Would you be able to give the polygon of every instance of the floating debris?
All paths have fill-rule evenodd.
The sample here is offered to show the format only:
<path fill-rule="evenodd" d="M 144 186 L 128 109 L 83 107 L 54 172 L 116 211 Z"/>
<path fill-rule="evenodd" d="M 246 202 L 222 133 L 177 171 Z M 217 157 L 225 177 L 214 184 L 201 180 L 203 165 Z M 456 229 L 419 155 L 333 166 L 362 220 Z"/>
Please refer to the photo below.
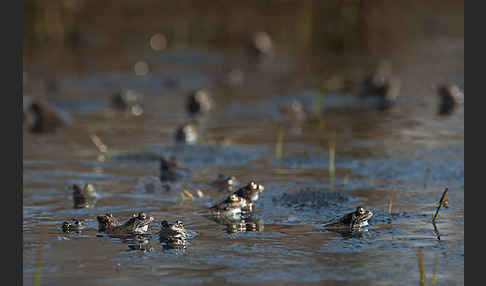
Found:
<path fill-rule="evenodd" d="M 392 207 L 392 198 L 395 191 L 396 190 L 395 187 L 393 187 L 391 193 L 390 191 L 390 195 L 388 205 L 388 215 L 391 215 Z"/>
<path fill-rule="evenodd" d="M 90 138 L 93 143 L 98 149 L 101 153 L 106 153 L 108 151 L 108 147 L 104 144 L 103 143 L 99 137 L 95 134 L 91 134 L 90 137 Z"/>

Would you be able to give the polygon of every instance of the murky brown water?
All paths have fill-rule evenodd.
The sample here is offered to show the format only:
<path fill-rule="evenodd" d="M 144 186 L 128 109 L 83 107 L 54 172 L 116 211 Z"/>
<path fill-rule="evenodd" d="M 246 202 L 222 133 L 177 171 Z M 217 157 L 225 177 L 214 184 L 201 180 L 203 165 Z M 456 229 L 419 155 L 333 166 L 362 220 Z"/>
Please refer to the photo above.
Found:
<path fill-rule="evenodd" d="M 448 80 L 464 88 L 464 38 L 443 36 L 416 42 L 400 55 L 391 57 L 394 74 L 403 79 L 399 104 L 388 112 L 360 106 L 355 96 L 340 92 L 322 92 L 323 81 L 334 75 L 352 74 L 368 68 L 371 60 L 367 55 L 330 56 L 316 53 L 296 56 L 282 51 L 265 67 L 250 65 L 240 50 L 203 45 L 186 47 L 169 47 L 163 51 L 152 51 L 147 42 L 129 45 L 123 54 L 87 55 L 71 52 L 71 61 L 63 65 L 52 54 L 53 64 L 46 60 L 44 52 L 26 58 L 24 64 L 28 79 L 24 95 L 45 94 L 49 100 L 72 115 L 74 124 L 53 135 L 32 135 L 24 129 L 23 217 L 24 283 L 29 285 L 40 279 L 42 285 L 107 285 L 200 284 L 250 284 L 403 285 L 420 284 L 418 249 L 423 252 L 423 266 L 428 285 L 464 285 L 464 106 L 447 118 L 437 116 L 436 84 Z M 214 192 L 206 192 L 204 198 L 182 199 L 181 192 L 186 189 L 194 193 L 200 183 L 214 180 L 219 173 L 236 176 L 242 184 L 254 180 L 266 187 L 256 205 L 256 215 L 263 226 L 262 232 L 227 233 L 226 227 L 201 215 L 203 209 L 221 197 Z M 156 219 L 151 232 L 157 234 L 159 221 L 182 219 L 186 227 L 197 234 L 185 251 L 164 250 L 155 235 L 143 247 L 151 251 L 132 250 L 126 242 L 97 235 L 96 216 L 108 212 L 123 218 L 142 210 Z M 188 119 L 183 106 L 187 95 L 193 88 L 209 88 L 217 107 L 200 121 L 202 139 L 195 146 L 175 147 L 173 137 L 176 128 Z M 157 156 L 176 154 L 195 175 L 175 186 L 171 192 L 145 192 L 137 186 L 144 177 L 158 176 Z M 359 204 L 375 212 L 367 231 L 346 235 L 324 230 L 321 225 L 330 219 L 353 210 Z M 136 90 L 144 95 L 144 113 L 139 116 L 110 108 L 110 95 L 120 88 Z M 68 184 L 89 182 L 95 185 L 100 195 L 94 209 L 73 209 Z M 286 120 L 279 110 L 282 105 L 298 98 L 311 114 L 323 94 L 320 117 L 302 122 Z M 430 222 L 445 185 L 449 187 L 449 205 L 440 212 L 437 226 L 441 236 L 439 241 Z M 88 226 L 79 234 L 64 234 L 59 227 L 73 217 L 86 219 Z M 244 72 L 242 85 L 227 85 L 227 72 L 237 68 Z M 133 66 L 140 59 L 148 63 L 150 72 L 143 76 L 134 75 Z M 97 135 L 108 148 L 108 153 L 102 154 L 89 138 Z M 304 195 L 289 204 L 283 194 L 309 193 L 310 202 Z M 40 84 L 46 77 L 55 79 L 56 87 L 49 89 Z M 388 202 L 394 188 L 392 215 L 387 214 Z M 279 135 L 283 140 L 280 157 L 276 152 Z M 179 79 L 176 86 L 166 85 L 170 77 Z M 334 144 L 335 161 L 331 163 L 330 147 Z M 334 177 L 329 174 L 332 163 L 335 167 Z"/>

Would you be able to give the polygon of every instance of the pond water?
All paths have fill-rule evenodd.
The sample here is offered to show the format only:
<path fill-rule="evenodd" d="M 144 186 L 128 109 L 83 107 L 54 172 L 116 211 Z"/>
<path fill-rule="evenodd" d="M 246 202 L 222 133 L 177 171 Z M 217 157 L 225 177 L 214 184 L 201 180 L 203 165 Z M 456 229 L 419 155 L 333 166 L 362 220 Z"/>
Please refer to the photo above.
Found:
<path fill-rule="evenodd" d="M 72 115 L 72 124 L 53 134 L 32 134 L 23 129 L 23 244 L 24 282 L 27 286 L 39 280 L 44 285 L 113 285 L 196 284 L 240 285 L 244 284 L 406 285 L 421 284 L 421 269 L 428 284 L 455 285 L 464 284 L 464 106 L 445 118 L 437 115 L 438 98 L 434 86 L 446 77 L 464 87 L 463 59 L 454 57 L 464 42 L 443 38 L 444 53 L 432 58 L 438 40 L 416 48 L 427 56 L 428 62 L 398 60 L 393 72 L 402 79 L 401 95 L 395 108 L 384 111 L 362 104 L 349 92 L 323 92 L 322 64 L 318 63 L 319 56 L 311 55 L 304 61 L 288 57 L 277 58 L 264 67 L 250 66 L 241 54 L 215 48 L 175 48 L 160 52 L 142 49 L 132 52 L 149 63 L 150 72 L 142 77 L 131 70 L 100 69 L 96 59 L 131 64 L 137 57 L 100 59 L 95 56 L 79 71 L 56 73 L 54 89 L 41 87 L 43 78 L 34 72 L 29 75 L 25 95 L 46 94 L 49 101 Z M 203 183 L 214 180 L 219 173 L 236 176 L 241 185 L 253 180 L 266 187 L 255 207 L 255 213 L 262 231 L 228 233 L 228 227 L 201 215 L 209 205 L 222 197 L 221 193 L 202 190 L 205 197 L 199 198 L 194 194 Z M 151 228 L 152 237 L 137 249 L 122 240 L 98 236 L 96 216 L 109 212 L 123 220 L 140 210 L 155 218 Z M 177 127 L 188 120 L 184 105 L 189 92 L 196 88 L 208 88 L 215 102 L 215 108 L 199 120 L 200 141 L 190 146 L 176 146 L 173 135 Z M 140 181 L 159 174 L 158 158 L 174 154 L 194 175 L 173 185 L 170 191 L 156 189 L 151 193 L 140 187 Z M 322 228 L 325 222 L 354 210 L 359 204 L 375 212 L 368 228 L 347 235 Z M 196 233 L 185 250 L 165 250 L 156 236 L 162 220 L 173 221 L 180 218 L 187 228 Z M 137 115 L 110 107 L 110 96 L 120 88 L 135 90 L 144 96 L 143 114 Z M 74 183 L 93 183 L 100 196 L 94 208 L 74 209 L 69 185 Z M 301 101 L 310 118 L 302 121 L 285 118 L 279 108 L 294 100 Z M 325 74 L 361 68 L 366 60 L 341 66 L 337 58 L 328 61 Z M 74 217 L 84 219 L 87 226 L 79 233 L 62 233 L 61 224 Z M 449 188 L 447 208 L 441 209 L 437 223 L 438 234 L 430 223 L 445 186 Z M 232 68 L 239 68 L 243 77 L 238 85 L 228 84 L 227 72 Z M 102 153 L 91 140 L 97 136 L 108 149 Z M 180 195 L 185 189 L 195 196 Z M 391 196 L 393 209 L 387 213 Z M 35 59 L 29 65 L 38 70 Z M 221 70 L 222 63 L 230 68 Z"/>

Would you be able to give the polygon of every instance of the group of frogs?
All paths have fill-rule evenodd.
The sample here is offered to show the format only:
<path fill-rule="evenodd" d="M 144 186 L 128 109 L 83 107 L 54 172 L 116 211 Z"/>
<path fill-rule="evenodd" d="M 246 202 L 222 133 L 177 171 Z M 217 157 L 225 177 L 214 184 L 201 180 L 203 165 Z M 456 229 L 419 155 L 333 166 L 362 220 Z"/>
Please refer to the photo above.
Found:
<path fill-rule="evenodd" d="M 227 226 L 228 233 L 251 231 L 259 231 L 263 230 L 263 224 L 253 215 L 256 201 L 264 190 L 263 186 L 253 181 L 241 187 L 237 188 L 238 180 L 233 176 L 225 176 L 220 174 L 217 179 L 207 184 L 225 195 L 222 200 L 208 208 L 205 215 L 216 222 Z M 149 226 L 155 219 L 143 212 L 132 215 L 126 222 L 122 223 L 110 213 L 97 216 L 98 231 L 106 235 L 119 238 L 134 237 L 139 238 L 149 234 Z M 165 246 L 172 248 L 185 247 L 191 232 L 186 229 L 182 221 L 178 220 L 172 223 L 165 220 L 160 222 L 159 240 Z M 171 186 L 169 183 L 179 181 L 190 176 L 191 171 L 184 167 L 174 156 L 168 159 L 160 157 L 160 175 L 158 179 L 162 183 L 164 183 L 163 187 L 170 190 Z M 360 206 L 355 211 L 327 224 L 326 228 L 352 231 L 368 225 L 368 221 L 374 214 Z M 73 196 L 74 208 L 89 208 L 94 206 L 98 196 L 93 185 L 88 183 L 84 185 L 75 184 L 71 186 Z M 210 110 L 212 105 L 211 99 L 206 90 L 199 90 L 189 96 L 186 106 L 188 112 L 193 119 L 200 114 Z M 175 135 L 176 142 L 191 144 L 198 138 L 193 125 L 187 124 L 178 129 Z M 80 231 L 83 226 L 83 221 L 75 218 L 62 224 L 63 232 Z"/>
<path fill-rule="evenodd" d="M 215 221 L 228 226 L 228 232 L 261 231 L 263 226 L 253 217 L 256 201 L 264 190 L 263 186 L 252 181 L 246 185 L 241 187 L 227 195 L 224 199 L 208 208 L 206 215 Z M 97 216 L 98 232 L 113 238 L 140 238 L 149 235 L 149 226 L 155 219 L 142 211 L 137 214 L 133 214 L 126 222 L 122 223 L 110 213 Z M 187 239 L 191 237 L 190 231 L 186 230 L 182 221 L 178 220 L 172 223 L 164 219 L 160 224 L 159 241 L 167 248 L 185 248 Z M 354 211 L 326 224 L 324 228 L 352 232 L 368 225 L 368 220 L 373 216 L 372 212 L 360 206 Z M 88 183 L 83 185 L 75 184 L 70 187 L 73 193 L 74 208 L 88 208 L 93 207 L 98 196 L 93 185 Z M 74 217 L 71 221 L 65 221 L 62 225 L 63 232 L 79 232 L 83 227 L 83 221 Z M 224 177 L 220 175 L 216 181 L 211 183 L 221 188 L 229 189 L 235 185 L 236 177 Z"/>

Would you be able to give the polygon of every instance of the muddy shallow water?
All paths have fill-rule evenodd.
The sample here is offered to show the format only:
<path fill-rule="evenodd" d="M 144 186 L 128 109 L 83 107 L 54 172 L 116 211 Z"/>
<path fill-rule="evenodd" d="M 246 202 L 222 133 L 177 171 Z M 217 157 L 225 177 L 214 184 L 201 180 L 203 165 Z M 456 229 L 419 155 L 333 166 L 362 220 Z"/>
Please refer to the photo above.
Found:
<path fill-rule="evenodd" d="M 217 62 L 238 63 L 238 55 L 230 55 L 209 49 L 175 49 L 169 52 L 141 54 L 150 62 L 152 72 L 143 77 L 129 72 L 95 71 L 80 75 L 74 73 L 56 77 L 57 87 L 46 98 L 72 115 L 74 124 L 54 134 L 33 136 L 24 128 L 23 155 L 23 245 L 24 283 L 28 285 L 38 278 L 45 285 L 149 285 L 157 284 L 264 284 L 389 285 L 408 285 L 420 283 L 419 252 L 423 253 L 423 267 L 427 283 L 435 279 L 438 285 L 464 284 L 464 106 L 446 118 L 437 116 L 437 97 L 434 90 L 420 80 L 426 69 L 403 66 L 396 71 L 405 80 L 400 103 L 393 110 L 381 111 L 358 103 L 352 95 L 344 93 L 323 93 L 320 88 L 321 76 L 312 72 L 300 73 L 290 60 L 277 61 L 263 71 L 243 66 L 244 80 L 240 86 L 229 86 L 221 79 L 222 73 L 213 66 Z M 255 206 L 255 214 L 262 227 L 261 232 L 228 233 L 227 227 L 202 216 L 204 209 L 222 197 L 220 193 L 203 191 L 204 197 L 191 199 L 181 194 L 184 189 L 192 193 L 204 183 L 215 179 L 219 173 L 236 176 L 242 185 L 254 180 L 266 187 Z M 108 212 L 123 219 L 140 210 L 155 218 L 150 231 L 155 235 L 140 247 L 146 251 L 132 249 L 129 243 L 106 237 L 97 237 L 96 216 Z M 194 146 L 175 146 L 173 137 L 176 127 L 188 120 L 184 107 L 188 91 L 200 87 L 208 87 L 216 102 L 216 108 L 201 119 L 199 127 L 202 139 Z M 159 174 L 157 157 L 175 155 L 193 171 L 193 176 L 173 185 L 170 191 L 158 189 L 149 192 L 140 187 L 140 181 Z M 371 209 L 375 214 L 366 230 L 346 235 L 322 229 L 322 223 L 355 209 L 358 204 Z M 164 250 L 156 236 L 160 221 L 182 219 L 186 227 L 197 234 L 184 251 Z M 140 116 L 111 108 L 109 98 L 119 88 L 136 90 L 144 95 L 144 112 Z M 73 209 L 72 195 L 67 188 L 71 183 L 93 183 L 100 195 L 95 207 L 88 209 Z M 298 98 L 312 115 L 317 102 L 321 102 L 320 115 L 301 122 L 286 119 L 279 110 L 282 105 Z M 66 234 L 61 231 L 62 222 L 73 217 L 85 219 L 87 226 L 80 234 Z M 445 185 L 449 187 L 449 205 L 441 210 L 437 225 L 441 240 L 430 222 Z M 463 85 L 463 66 L 451 59 L 442 66 L 456 68 L 449 76 Z M 90 138 L 94 134 L 107 146 L 107 152 L 100 152 Z M 177 86 L 167 85 L 169 75 L 177 78 Z M 390 195 L 393 189 L 391 215 L 387 212 Z M 40 93 L 41 88 L 33 85 L 31 94 Z M 279 136 L 282 141 L 280 152 L 277 143 Z M 171 66 L 171 74 L 162 71 Z"/>

